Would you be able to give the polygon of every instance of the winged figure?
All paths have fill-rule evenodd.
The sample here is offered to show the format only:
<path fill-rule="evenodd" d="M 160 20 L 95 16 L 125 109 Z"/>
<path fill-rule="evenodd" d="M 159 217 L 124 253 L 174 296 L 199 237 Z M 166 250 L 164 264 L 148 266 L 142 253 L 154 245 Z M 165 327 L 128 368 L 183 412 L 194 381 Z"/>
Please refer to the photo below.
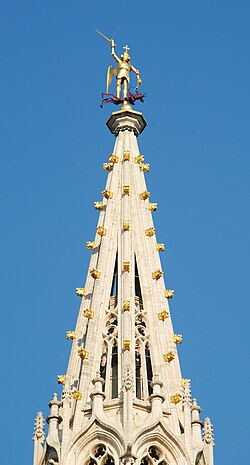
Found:
<path fill-rule="evenodd" d="M 130 73 L 131 71 L 136 74 L 137 82 L 136 91 L 142 83 L 140 76 L 140 72 L 134 67 L 130 61 L 130 57 L 128 51 L 130 50 L 127 45 L 124 47 L 125 51 L 120 57 L 120 58 L 116 55 L 115 50 L 115 44 L 114 40 L 111 40 L 111 54 L 114 58 L 118 64 L 116 68 L 109 66 L 107 74 L 107 80 L 106 93 L 108 94 L 109 89 L 113 76 L 116 75 L 116 95 L 119 99 L 121 94 L 121 89 L 123 89 L 123 98 L 127 99 L 128 95 L 128 85 L 130 82 Z"/>

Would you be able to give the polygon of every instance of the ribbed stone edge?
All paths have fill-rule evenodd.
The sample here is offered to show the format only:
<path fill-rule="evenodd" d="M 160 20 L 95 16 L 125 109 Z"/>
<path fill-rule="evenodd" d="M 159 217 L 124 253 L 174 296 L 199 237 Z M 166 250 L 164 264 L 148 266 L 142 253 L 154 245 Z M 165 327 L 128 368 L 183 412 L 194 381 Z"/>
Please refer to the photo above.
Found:
<path fill-rule="evenodd" d="M 129 130 L 134 132 L 137 137 L 146 128 L 147 123 L 142 113 L 131 110 L 122 110 L 117 112 L 113 112 L 107 122 L 107 125 L 112 134 L 117 135 L 120 131 Z"/>

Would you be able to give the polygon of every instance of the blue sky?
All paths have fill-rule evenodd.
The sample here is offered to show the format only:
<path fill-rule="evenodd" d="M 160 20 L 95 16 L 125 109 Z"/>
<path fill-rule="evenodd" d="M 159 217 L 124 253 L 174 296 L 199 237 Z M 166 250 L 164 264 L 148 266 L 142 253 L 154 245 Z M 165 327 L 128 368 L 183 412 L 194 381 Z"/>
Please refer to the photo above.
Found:
<path fill-rule="evenodd" d="M 249 119 L 250 97 L 249 24 L 250 2 L 241 0 L 127 2 L 38 1 L 1 0 L 0 8 L 1 98 L 0 131 L 1 264 L 2 422 L 3 433 L 2 462 L 26 464 L 31 463 L 33 419 L 39 409 L 48 414 L 47 404 L 54 391 L 60 392 L 57 383 L 57 374 L 65 372 L 70 347 L 64 332 L 74 327 L 79 305 L 73 289 L 84 283 L 90 254 L 85 250 L 85 242 L 92 239 L 97 221 L 93 201 L 99 199 L 107 177 L 101 166 L 112 150 L 114 139 L 104 124 L 114 107 L 99 108 L 101 93 L 105 90 L 106 68 L 112 61 L 108 44 L 94 32 L 94 26 L 115 37 L 119 53 L 128 42 L 133 64 L 140 69 L 143 81 L 142 88 L 147 95 L 144 105 L 138 103 L 136 109 L 144 113 L 149 125 L 139 140 L 139 146 L 151 168 L 146 180 L 153 200 L 158 202 L 158 210 L 154 217 L 158 239 L 167 245 L 162 261 L 169 288 L 175 288 L 175 299 L 170 303 L 175 331 L 183 334 L 184 340 L 179 352 L 184 377 L 192 378 L 192 393 L 203 408 L 202 417 L 210 416 L 214 424 L 216 464 L 234 465 L 243 462 L 248 454 L 249 435 L 247 425 L 249 380 L 249 192 Z"/>

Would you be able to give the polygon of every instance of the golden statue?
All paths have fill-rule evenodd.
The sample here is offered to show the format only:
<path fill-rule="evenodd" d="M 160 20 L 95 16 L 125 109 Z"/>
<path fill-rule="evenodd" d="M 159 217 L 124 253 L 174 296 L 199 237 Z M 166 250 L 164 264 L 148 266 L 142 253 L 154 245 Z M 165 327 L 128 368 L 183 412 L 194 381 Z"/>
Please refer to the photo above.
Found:
<path fill-rule="evenodd" d="M 111 54 L 115 60 L 118 64 L 116 68 L 114 68 L 110 65 L 108 69 L 107 75 L 107 79 L 106 94 L 108 94 L 113 75 L 116 75 L 116 95 L 119 99 L 121 95 L 121 88 L 123 91 L 123 98 L 127 100 L 128 94 L 128 85 L 130 82 L 130 71 L 135 72 L 137 80 L 137 85 L 135 89 L 136 91 L 142 83 L 140 76 L 140 72 L 134 67 L 130 61 L 130 57 L 128 52 L 130 49 L 127 45 L 123 47 L 125 51 L 120 57 L 120 58 L 116 55 L 115 50 L 116 45 L 113 39 L 110 39 L 96 29 L 96 31 L 110 43 L 111 47 Z"/>

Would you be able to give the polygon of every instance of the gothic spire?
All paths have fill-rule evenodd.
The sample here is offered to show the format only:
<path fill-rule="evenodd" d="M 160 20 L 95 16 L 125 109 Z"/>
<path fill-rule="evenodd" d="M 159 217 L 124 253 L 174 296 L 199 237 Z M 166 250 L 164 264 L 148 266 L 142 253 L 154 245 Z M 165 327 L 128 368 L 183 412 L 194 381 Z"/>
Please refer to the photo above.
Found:
<path fill-rule="evenodd" d="M 90 257 L 86 282 L 77 283 L 76 296 L 81 299 L 76 327 L 69 330 L 66 335 L 71 348 L 66 375 L 58 375 L 58 383 L 64 385 L 60 401 L 55 394 L 49 404 L 48 431 L 44 452 L 35 453 L 34 465 L 47 465 L 51 463 L 82 465 L 118 465 L 120 459 L 124 463 L 138 461 L 141 465 L 180 464 L 194 465 L 197 455 L 205 453 L 203 462 L 195 462 L 203 465 L 211 465 L 212 428 L 207 418 L 205 422 L 204 443 L 196 427 L 199 422 L 199 408 L 191 396 L 190 380 L 182 378 L 177 346 L 182 343 L 182 335 L 174 332 L 169 303 L 175 294 L 166 280 L 159 255 L 165 251 L 161 231 L 155 231 L 153 217 L 158 206 L 152 200 L 146 184 L 145 176 L 150 169 L 139 149 L 137 139 L 147 125 L 142 113 L 130 110 L 113 112 L 106 124 L 116 138 L 112 153 L 104 163 L 103 168 L 107 173 L 106 185 L 99 188 L 103 195 L 93 203 L 98 215 L 96 231 L 86 244 Z M 42 416 L 37 421 L 37 431 L 41 431 Z"/>
<path fill-rule="evenodd" d="M 214 445 L 214 441 L 213 437 L 214 437 L 213 431 L 213 427 L 211 421 L 209 417 L 207 417 L 205 418 L 204 427 L 204 439 L 205 443 L 213 446 Z"/>
<path fill-rule="evenodd" d="M 39 411 L 35 419 L 35 424 L 33 438 L 31 438 L 35 441 L 36 440 L 42 443 L 43 443 L 45 439 L 44 424 L 44 420 L 43 415 L 41 411 Z"/>
<path fill-rule="evenodd" d="M 35 419 L 35 424 L 33 438 L 32 438 L 34 442 L 34 462 L 33 460 L 34 465 L 37 465 L 41 459 L 42 456 L 44 451 L 43 446 L 45 440 L 44 421 L 43 415 L 41 411 L 39 411 Z"/>

